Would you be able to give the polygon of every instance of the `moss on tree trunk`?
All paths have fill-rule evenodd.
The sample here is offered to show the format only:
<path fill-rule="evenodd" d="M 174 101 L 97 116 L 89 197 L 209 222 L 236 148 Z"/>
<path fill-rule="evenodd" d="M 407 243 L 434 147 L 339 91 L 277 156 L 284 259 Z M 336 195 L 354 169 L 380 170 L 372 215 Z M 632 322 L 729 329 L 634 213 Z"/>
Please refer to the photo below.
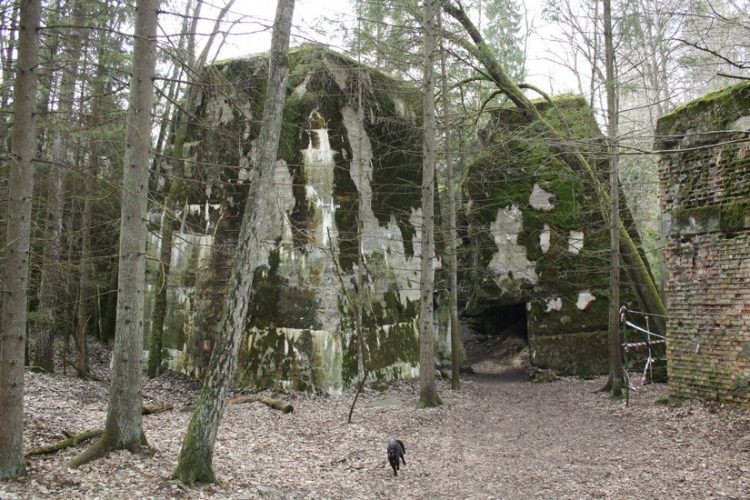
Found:
<path fill-rule="evenodd" d="M 152 324 L 149 342 L 149 351 L 147 373 L 152 379 L 160 374 L 162 359 L 163 337 L 164 324 L 167 308 L 167 284 L 169 277 L 171 257 L 172 257 L 173 223 L 165 208 L 161 223 L 161 239 L 159 272 L 157 284 L 158 290 L 152 313 Z M 171 196 L 167 201 L 171 206 Z"/>

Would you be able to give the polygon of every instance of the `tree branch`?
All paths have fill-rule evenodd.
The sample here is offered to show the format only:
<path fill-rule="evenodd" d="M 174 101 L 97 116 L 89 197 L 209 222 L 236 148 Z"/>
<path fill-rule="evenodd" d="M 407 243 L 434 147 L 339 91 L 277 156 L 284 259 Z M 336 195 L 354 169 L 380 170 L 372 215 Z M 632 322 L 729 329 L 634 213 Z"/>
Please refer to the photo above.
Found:
<path fill-rule="evenodd" d="M 704 46 L 685 40 L 681 38 L 675 38 L 675 40 L 698 50 L 709 54 L 739 69 L 746 69 L 750 68 L 750 65 L 745 64 L 734 61 L 716 51 Z"/>

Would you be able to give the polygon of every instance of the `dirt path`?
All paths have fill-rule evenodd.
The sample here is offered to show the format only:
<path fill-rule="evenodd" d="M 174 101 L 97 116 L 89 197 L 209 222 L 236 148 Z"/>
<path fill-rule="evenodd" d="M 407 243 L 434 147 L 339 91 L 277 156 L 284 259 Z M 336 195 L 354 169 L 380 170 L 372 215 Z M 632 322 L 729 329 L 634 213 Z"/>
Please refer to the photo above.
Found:
<path fill-rule="evenodd" d="M 650 386 L 634 396 L 630 408 L 595 391 L 604 381 L 568 379 L 538 385 L 525 381 L 517 370 L 499 375 L 475 375 L 465 380 L 463 391 L 455 394 L 442 382 L 439 390 L 447 405 L 439 409 L 415 410 L 417 384 L 403 381 L 384 392 L 365 392 L 351 425 L 345 424 L 352 393 L 337 397 L 285 395 L 295 406 L 295 413 L 286 416 L 259 403 L 229 405 L 218 436 L 214 466 L 224 485 L 188 491 L 167 479 L 174 468 L 197 385 L 172 374 L 148 383 L 143 392 L 149 402 L 176 402 L 176 411 L 145 417 L 146 436 L 156 451 L 152 458 L 121 452 L 72 472 L 64 465 L 78 449 L 29 460 L 27 478 L 0 484 L 0 498 L 172 498 L 245 498 L 258 496 L 312 498 L 750 498 L 750 411 L 689 402 L 676 407 L 654 404 L 667 393 L 665 385 Z M 76 432 L 102 425 L 105 416 L 107 384 L 100 382 L 82 382 L 70 377 L 27 374 L 27 446 L 35 446 L 62 438 L 61 431 Z M 387 464 L 385 448 L 390 436 L 405 440 L 407 464 L 395 478 Z"/>

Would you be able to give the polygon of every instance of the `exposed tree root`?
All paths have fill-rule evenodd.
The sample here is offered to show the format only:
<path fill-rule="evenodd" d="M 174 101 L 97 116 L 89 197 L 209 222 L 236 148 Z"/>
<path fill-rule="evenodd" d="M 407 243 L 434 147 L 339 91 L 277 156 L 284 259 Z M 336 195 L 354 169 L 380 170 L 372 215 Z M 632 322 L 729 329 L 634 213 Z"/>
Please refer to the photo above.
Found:
<path fill-rule="evenodd" d="M 46 445 L 40 447 L 28 449 L 25 454 L 25 457 L 46 454 L 50 454 L 65 448 L 73 446 L 93 437 L 98 437 L 103 433 L 103 429 L 92 429 L 71 436 L 65 439 L 52 444 Z"/>
<path fill-rule="evenodd" d="M 92 446 L 85 450 L 80 454 L 71 459 L 68 465 L 72 468 L 76 468 L 102 457 L 114 449 L 110 438 L 102 431 L 101 436 Z"/>
<path fill-rule="evenodd" d="M 68 436 L 66 439 L 47 445 L 27 450 L 24 457 L 53 453 L 65 448 L 75 446 L 82 442 L 91 438 L 101 436 L 105 429 L 92 429 L 80 433 Z M 154 405 L 143 405 L 142 410 L 142 415 L 149 415 L 166 411 L 173 409 L 174 405 L 169 403 Z M 142 435 L 142 444 L 146 444 L 145 435 Z M 81 458 L 86 452 L 83 453 L 73 460 Z M 142 452 L 145 450 L 139 447 L 138 451 Z M 89 461 L 99 457 L 99 455 L 91 458 Z M 87 452 L 96 447 L 97 443 L 90 449 Z M 82 462 L 76 466 L 81 465 L 87 462 Z"/>
<path fill-rule="evenodd" d="M 422 409 L 438 407 L 444 404 L 441 398 L 436 392 L 432 391 L 432 394 L 422 394 L 416 408 Z"/>
<path fill-rule="evenodd" d="M 132 442 L 119 445 L 116 445 L 113 438 L 104 431 L 98 440 L 90 447 L 83 452 L 72 459 L 68 465 L 72 468 L 76 468 L 102 457 L 112 451 L 125 449 L 135 454 L 149 454 L 152 450 L 148 447 L 145 434 L 141 433 L 139 442 Z"/>

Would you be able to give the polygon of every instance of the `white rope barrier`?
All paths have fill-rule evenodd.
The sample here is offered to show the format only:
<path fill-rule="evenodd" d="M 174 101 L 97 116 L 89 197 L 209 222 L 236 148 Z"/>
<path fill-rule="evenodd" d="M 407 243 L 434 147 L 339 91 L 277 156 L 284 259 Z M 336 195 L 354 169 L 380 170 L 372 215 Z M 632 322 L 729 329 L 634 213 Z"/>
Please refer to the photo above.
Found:
<path fill-rule="evenodd" d="M 642 332 L 645 333 L 651 337 L 655 337 L 666 341 L 666 337 L 649 331 L 631 322 L 626 320 L 624 323 L 625 325 Z"/>

